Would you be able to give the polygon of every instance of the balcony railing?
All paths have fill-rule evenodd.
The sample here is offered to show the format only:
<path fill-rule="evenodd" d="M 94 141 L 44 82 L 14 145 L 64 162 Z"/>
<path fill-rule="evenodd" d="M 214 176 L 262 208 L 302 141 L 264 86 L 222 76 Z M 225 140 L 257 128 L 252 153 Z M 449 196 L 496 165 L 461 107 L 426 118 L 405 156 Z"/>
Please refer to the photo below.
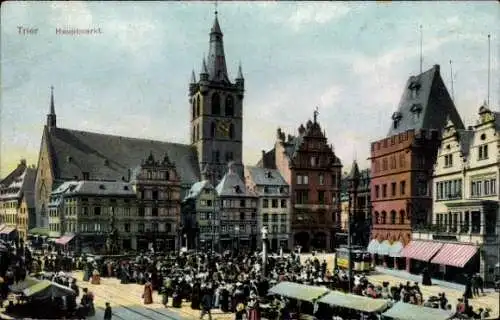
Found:
<path fill-rule="evenodd" d="M 414 232 L 429 233 L 454 233 L 467 234 L 469 233 L 476 234 L 480 233 L 480 223 L 473 223 L 472 226 L 468 223 L 463 223 L 461 224 L 455 224 L 445 225 L 441 224 L 423 225 L 418 225 L 413 227 L 412 229 Z"/>

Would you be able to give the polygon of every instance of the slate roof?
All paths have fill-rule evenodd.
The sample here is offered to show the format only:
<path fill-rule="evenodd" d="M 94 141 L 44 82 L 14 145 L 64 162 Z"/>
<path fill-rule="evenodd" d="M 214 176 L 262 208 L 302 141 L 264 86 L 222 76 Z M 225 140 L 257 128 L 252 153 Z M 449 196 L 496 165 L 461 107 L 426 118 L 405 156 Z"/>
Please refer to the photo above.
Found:
<path fill-rule="evenodd" d="M 120 181 L 124 179 L 128 179 L 129 171 L 135 169 L 151 153 L 158 159 L 162 159 L 166 153 L 171 161 L 175 163 L 177 172 L 180 176 L 182 185 L 191 184 L 199 181 L 200 173 L 196 150 L 189 145 L 126 137 L 60 128 L 55 128 L 49 132 L 45 129 L 49 139 L 49 147 L 51 151 L 55 179 L 73 180 L 82 178 L 82 172 L 88 172 L 91 179 Z"/>
<path fill-rule="evenodd" d="M 8 186 L 17 178 L 21 175 L 22 175 L 26 167 L 26 163 L 23 159 L 20 164 L 4 178 L 0 181 L 0 188 L 4 188 Z"/>
<path fill-rule="evenodd" d="M 5 192 L 0 195 L 0 200 L 5 199 L 10 199 L 17 198 L 21 201 L 21 197 L 25 196 L 28 207 L 34 207 L 34 188 L 36 176 L 36 169 L 32 167 L 28 167 L 25 165 L 20 165 L 11 173 L 15 174 L 9 174 L 9 184 L 2 184 L 1 190 L 2 188 Z"/>
<path fill-rule="evenodd" d="M 136 194 L 133 188 L 132 184 L 126 182 L 120 181 L 90 181 L 87 180 L 83 181 L 68 181 L 61 184 L 58 188 L 53 191 L 53 194 L 78 195 L 89 195 L 112 196 L 135 196 Z"/>
<path fill-rule="evenodd" d="M 457 129 L 463 129 L 464 127 L 460 117 L 440 75 L 440 69 L 439 65 L 435 65 L 434 67 L 416 76 L 411 76 L 408 80 L 399 103 L 398 110 L 392 115 L 391 127 L 387 136 L 392 136 L 409 130 L 432 129 L 441 130 L 446 123 L 448 116 L 457 125 Z M 419 87 L 417 97 L 412 97 L 412 91 L 411 87 L 415 85 Z M 396 127 L 394 125 L 394 119 L 400 118 Z M 414 116 L 417 109 L 420 113 L 419 117 Z"/>
<path fill-rule="evenodd" d="M 252 181 L 259 186 L 289 186 L 285 180 L 278 170 L 274 169 L 270 169 L 253 166 L 248 166 L 247 169 Z"/>
<path fill-rule="evenodd" d="M 230 170 L 230 171 L 226 173 L 222 179 L 216 187 L 217 194 L 220 196 L 233 196 L 237 197 L 252 196 L 247 190 L 245 185 L 243 181 L 239 175 L 235 172 Z M 239 192 L 236 191 L 239 189 Z"/>
<path fill-rule="evenodd" d="M 273 169 L 276 169 L 275 156 L 275 148 L 272 148 L 270 151 L 263 153 L 262 157 L 258 162 L 256 165 L 257 167 Z"/>
<path fill-rule="evenodd" d="M 209 180 L 202 180 L 204 181 L 195 182 L 197 183 L 193 184 L 189 191 L 188 191 L 184 200 L 190 199 L 194 199 L 198 197 L 205 188 L 213 188 Z"/>

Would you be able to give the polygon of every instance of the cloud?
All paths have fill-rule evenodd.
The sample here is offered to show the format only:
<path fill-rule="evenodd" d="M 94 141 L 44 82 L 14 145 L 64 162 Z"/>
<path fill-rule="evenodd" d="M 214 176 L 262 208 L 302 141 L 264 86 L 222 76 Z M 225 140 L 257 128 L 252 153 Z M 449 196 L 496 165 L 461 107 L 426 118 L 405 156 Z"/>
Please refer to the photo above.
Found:
<path fill-rule="evenodd" d="M 327 3 L 316 4 L 312 3 L 306 4 L 307 3 L 302 3 L 297 5 L 297 9 L 294 14 L 291 15 L 288 20 L 291 23 L 293 27 L 297 29 L 305 25 L 312 24 L 310 23 L 324 24 L 338 18 L 345 16 L 351 9 L 351 7 L 345 4 L 340 4 L 338 3 L 333 6 L 331 4 Z"/>
<path fill-rule="evenodd" d="M 321 104 L 323 107 L 331 107 L 337 103 L 343 91 L 343 88 L 337 85 L 333 85 L 327 89 L 321 96 L 320 98 Z"/>

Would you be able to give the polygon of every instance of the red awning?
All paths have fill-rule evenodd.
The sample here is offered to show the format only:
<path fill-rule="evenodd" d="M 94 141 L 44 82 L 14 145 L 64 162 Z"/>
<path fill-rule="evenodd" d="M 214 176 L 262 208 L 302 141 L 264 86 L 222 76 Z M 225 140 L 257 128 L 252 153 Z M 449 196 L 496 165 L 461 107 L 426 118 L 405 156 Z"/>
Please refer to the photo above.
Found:
<path fill-rule="evenodd" d="M 443 243 L 430 241 L 420 241 L 412 240 L 402 251 L 400 256 L 413 259 L 427 262 L 443 247 Z"/>
<path fill-rule="evenodd" d="M 74 237 L 74 235 L 65 235 L 67 236 L 63 236 L 55 240 L 55 242 L 56 244 L 65 245 L 71 241 Z"/>
<path fill-rule="evenodd" d="M 431 263 L 452 266 L 462 268 L 466 265 L 469 260 L 476 254 L 478 249 L 477 246 L 460 244 L 446 243 L 436 256 L 432 259 Z"/>

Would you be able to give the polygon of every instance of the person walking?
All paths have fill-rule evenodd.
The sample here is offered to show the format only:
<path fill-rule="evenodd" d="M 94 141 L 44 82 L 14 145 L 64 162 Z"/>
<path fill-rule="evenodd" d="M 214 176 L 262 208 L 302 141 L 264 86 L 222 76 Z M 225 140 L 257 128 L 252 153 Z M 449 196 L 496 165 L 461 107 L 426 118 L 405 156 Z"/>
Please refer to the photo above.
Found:
<path fill-rule="evenodd" d="M 209 289 L 205 287 L 201 301 L 201 312 L 200 319 L 203 319 L 206 314 L 208 314 L 208 319 L 210 320 L 212 319 L 211 312 L 213 298 Z"/>
<path fill-rule="evenodd" d="M 105 303 L 104 320 L 111 320 L 112 318 L 112 309 L 109 302 L 107 302 Z"/>

